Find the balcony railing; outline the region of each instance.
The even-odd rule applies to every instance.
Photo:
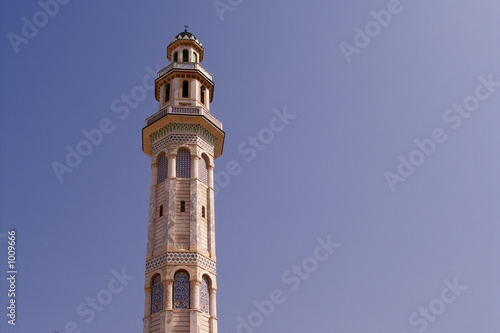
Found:
[[[205,108],[199,107],[182,107],[168,106],[146,119],[146,127],[168,114],[181,114],[198,115],[202,115],[215,125],[222,130],[222,123],[209,112]]]
[[[198,70],[205,75],[208,79],[213,80],[213,76],[207,71],[198,63],[190,63],[174,62],[164,68],[159,72],[158,71],[157,77],[159,78],[167,73],[173,69],[183,69],[194,70]]]

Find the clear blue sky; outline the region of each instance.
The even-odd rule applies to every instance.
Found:
[[[219,333],[235,333],[243,320],[248,327],[239,332],[406,333],[421,332],[500,333],[500,130],[500,4],[496,1],[412,1],[408,0],[344,1],[220,1],[232,9],[219,14],[211,1],[74,1],[46,8],[53,16],[40,14],[41,6],[35,1],[3,1],[0,6],[1,24],[1,179],[0,266],[6,277],[6,232],[14,228],[17,233],[17,326],[6,324],[7,281],[0,282],[2,305],[0,331],[21,333],[71,331],[72,321],[81,332],[142,332],[144,269],[150,178],[150,160],[141,150],[141,131],[145,119],[158,109],[152,91],[140,87],[151,84],[148,68],[166,67],[166,47],[186,23],[205,47],[204,67],[214,75],[215,91],[211,112],[223,122],[226,136],[223,156],[216,161],[219,189],[216,204]],[[75,150],[86,136],[81,132],[97,128],[107,121],[109,133],[59,181],[52,166],[55,161],[66,165],[67,146]],[[267,305],[273,291],[282,294],[272,313],[260,314],[254,302]],[[135,92],[128,114],[114,113],[111,104],[125,106],[120,97]],[[292,116],[285,125],[269,130],[272,118],[285,111]],[[328,253],[318,248],[318,239],[328,240],[341,245]],[[92,313],[86,301],[97,296],[108,303]],[[130,280],[110,286],[124,269]],[[220,172],[237,163],[239,167],[229,178]]]

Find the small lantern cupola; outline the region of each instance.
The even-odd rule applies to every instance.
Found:
[[[185,30],[177,35],[174,39],[169,45],[167,49],[167,59],[171,62],[181,62],[200,63],[203,59],[203,53],[204,51],[202,45],[195,36],[191,33],[187,31],[188,26],[186,24]]]

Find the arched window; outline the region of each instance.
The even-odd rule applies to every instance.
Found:
[[[186,49],[184,49],[183,52],[183,62],[188,62],[189,60],[189,51]]]
[[[190,290],[189,281],[189,273],[182,271],[180,271],[175,274],[174,278],[173,289],[173,309],[189,309]]]
[[[165,98],[164,102],[168,102],[170,98],[170,83],[167,83],[165,86]]]
[[[163,183],[162,182],[167,178],[168,174],[168,161],[165,154],[162,154],[158,159],[158,165],[157,184]]]
[[[193,52],[193,62],[197,63],[198,61],[198,57],[196,52]]]
[[[184,80],[182,86],[182,97],[184,98],[188,98],[189,96],[189,82],[186,80]]]
[[[206,89],[204,85],[203,84],[200,88],[200,100],[203,105],[205,105],[205,91]]]
[[[174,52],[173,61],[176,62],[178,61],[178,52]]]
[[[179,149],[177,153],[176,174],[177,178],[190,178],[190,153],[188,150],[184,149]]]
[[[208,186],[208,167],[209,163],[207,157],[204,155],[203,154],[201,159],[199,159],[198,171],[199,169],[199,178],[201,182]]]
[[[163,302],[163,284],[162,286],[160,275],[156,275],[152,283],[151,290],[152,290],[151,301],[151,314],[157,313],[158,312],[162,310]]]
[[[205,313],[209,315],[209,301],[210,303],[209,296],[209,285],[208,280],[204,275],[200,286],[200,310]]]

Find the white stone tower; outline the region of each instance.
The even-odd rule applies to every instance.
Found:
[[[167,58],[171,63],[159,72],[155,84],[155,96],[159,104],[159,110],[147,119],[142,135],[143,151],[152,158],[152,182],[151,186],[145,280],[145,299],[144,333],[217,332],[216,299],[216,271],[213,173],[215,159],[221,155],[225,136],[221,122],[210,113],[210,103],[213,99],[214,85],[211,75],[201,65],[204,55],[202,44],[189,31],[185,30],[178,34],[167,47]]]

